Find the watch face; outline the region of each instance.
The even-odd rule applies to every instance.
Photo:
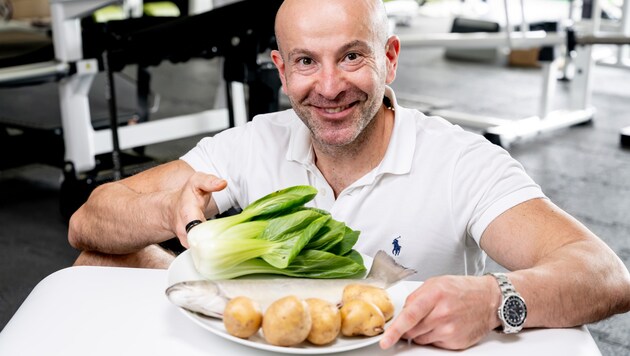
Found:
[[[513,327],[517,327],[521,326],[524,322],[527,315],[527,310],[524,301],[519,297],[515,295],[512,295],[508,297],[503,306],[503,311],[502,309],[504,319],[507,324]]]

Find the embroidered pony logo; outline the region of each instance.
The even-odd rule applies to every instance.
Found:
[[[398,240],[402,237],[400,235],[392,240],[393,247],[392,254],[396,256],[398,256],[400,253],[401,249],[401,245],[400,245]]]

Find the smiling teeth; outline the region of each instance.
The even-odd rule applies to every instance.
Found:
[[[324,111],[331,114],[338,113],[348,108],[348,106],[341,106],[343,107],[329,108],[324,108]]]

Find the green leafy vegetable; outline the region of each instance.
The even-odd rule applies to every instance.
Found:
[[[337,278],[362,278],[366,270],[364,266],[362,257],[359,253],[353,250],[353,254],[346,256],[339,256],[328,252],[315,250],[303,250],[294,260],[290,265],[283,269],[274,267],[263,260],[259,258],[251,259],[241,263],[227,270],[213,270],[203,269],[198,271],[207,278],[212,280],[223,279],[228,279],[255,274],[269,274],[282,275],[290,277],[326,279]]]
[[[315,197],[317,190],[310,186],[294,186],[270,194],[255,201],[236,215],[207,221],[195,227],[187,234],[191,253],[196,269],[208,279],[227,279],[250,274],[267,273],[306,278],[344,278],[353,276],[366,272],[360,254],[351,249],[359,238],[359,232],[334,219],[327,211],[303,206]]]

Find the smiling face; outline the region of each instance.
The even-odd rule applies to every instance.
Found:
[[[382,104],[385,86],[394,80],[400,41],[395,37],[387,38],[387,20],[380,0],[286,0],[279,11],[276,20],[276,34],[280,51],[272,51],[272,58],[279,71],[284,93],[288,96],[295,111],[311,131],[315,144],[322,148],[347,146],[358,141],[365,129],[376,118],[383,113]]]

